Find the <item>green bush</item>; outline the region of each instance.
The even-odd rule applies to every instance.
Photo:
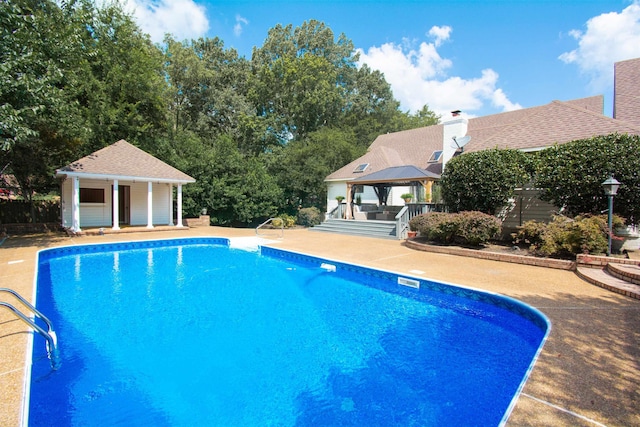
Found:
[[[595,254],[606,252],[608,244],[608,219],[606,215],[586,216],[579,216],[572,218],[558,215],[549,223],[543,223],[536,221],[527,221],[520,227],[515,237],[515,244],[525,243],[529,245],[529,249],[537,255],[564,258],[574,258],[576,254],[585,253]],[[613,215],[613,229],[624,225],[625,221],[621,216]]]
[[[290,228],[294,226],[296,222],[296,218],[290,215],[286,214],[282,214],[275,218],[273,219],[272,224],[274,227],[279,228],[283,227],[286,228]]]
[[[500,149],[496,148],[467,153],[453,158],[448,162],[439,183],[441,187],[444,201],[451,212],[478,211],[490,214],[498,214],[507,206],[514,195],[514,189],[530,181],[533,168],[533,156],[514,149]]]
[[[458,229],[456,237],[461,239],[462,243],[477,246],[487,242],[496,236],[501,230],[501,221],[494,216],[475,211],[467,211],[458,213]]]
[[[501,229],[501,223],[499,219],[493,216],[474,211],[468,211],[457,213],[447,213],[433,212],[417,216],[411,219],[409,224],[411,231],[418,231],[420,235],[428,240],[444,244],[459,243],[465,245],[470,245],[477,246],[485,243],[498,234]]]
[[[312,227],[321,223],[323,219],[323,216],[319,209],[315,207],[311,207],[307,208],[303,208],[299,210],[297,218],[297,224],[305,226]]]
[[[604,194],[602,183],[612,174],[622,184],[615,198],[615,212],[632,224],[640,222],[640,155],[640,136],[614,134],[605,136],[598,136],[584,140],[578,140],[563,144],[549,147],[537,153],[536,187],[542,189],[540,198],[553,204],[571,216],[588,213],[596,215],[608,208],[608,197]]]

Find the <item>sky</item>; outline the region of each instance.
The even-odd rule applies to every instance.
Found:
[[[233,48],[249,60],[253,48],[262,46],[270,29],[278,24],[298,26],[311,19],[322,21],[334,32],[336,39],[341,32],[353,42],[362,62],[383,73],[403,111],[415,112],[425,105],[443,117],[453,110],[461,110],[469,118],[546,104],[554,100],[564,101],[596,95],[605,95],[603,114],[612,117],[613,72],[614,62],[640,57],[640,0],[563,0],[488,0],[484,1],[456,0],[400,0],[396,1],[364,0],[339,1],[333,0],[275,1],[221,0],[124,0],[140,26],[156,42],[161,43],[165,33],[170,33],[178,40],[219,37],[227,48]]]

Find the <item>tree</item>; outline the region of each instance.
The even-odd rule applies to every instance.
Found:
[[[514,193],[515,188],[531,180],[532,159],[525,154],[517,150],[507,149],[492,149],[476,152],[466,153],[451,159],[446,165],[440,182],[445,203],[452,212],[467,211],[478,211],[489,214],[495,215],[507,206]]]
[[[615,213],[625,218],[628,223],[636,224],[640,218],[640,160],[638,156],[640,152],[640,137],[636,135],[627,135],[614,134],[573,141],[562,145],[550,147],[540,152],[536,170],[536,186],[542,189],[540,196],[542,200],[547,201],[564,210],[571,216],[585,213],[598,214],[607,209],[607,199],[603,191],[602,182],[612,175],[623,184],[615,198]]]
[[[283,190],[289,213],[295,214],[299,208],[314,207],[324,210],[326,203],[326,186],[324,182],[325,177],[362,154],[356,146],[354,133],[338,129],[325,127],[307,135],[304,139],[292,141],[280,150],[279,150],[269,170],[277,177],[280,186]]]
[[[78,28],[76,10],[68,5],[62,8],[52,1],[31,2],[30,1],[0,2],[0,163],[16,176],[22,196],[32,203],[35,192],[47,192],[54,187],[53,170],[77,152],[82,139],[88,135],[76,97],[82,74],[82,56],[81,45],[76,42],[80,36]]]
[[[322,22],[311,20],[294,29],[291,24],[285,27],[278,25],[270,30],[263,47],[254,49],[252,59],[253,77],[250,94],[250,98],[256,107],[258,115],[271,118],[276,126],[274,131],[283,142],[298,137],[302,137],[324,125],[335,125],[345,106],[346,92],[353,78],[357,58],[354,54],[353,43],[342,34],[335,41],[333,32]]]
[[[90,68],[90,73],[84,81],[83,91],[79,101],[87,117],[87,121],[92,131],[84,152],[88,153],[124,138],[146,150],[153,151],[154,141],[166,126],[166,102],[165,91],[167,86],[163,71],[162,53],[151,42],[148,35],[143,33],[130,15],[125,12],[119,2],[107,3],[103,8],[96,8],[93,3],[83,2],[82,14],[84,59]]]
[[[161,158],[196,179],[196,183],[185,186],[183,196],[185,213],[191,216],[198,215],[203,208],[207,208],[210,214],[211,222],[215,224],[233,224],[244,225],[273,216],[277,213],[282,201],[282,192],[277,185],[275,178],[270,175],[264,165],[258,158],[242,155],[237,149],[236,144],[230,135],[221,135],[212,141],[204,142],[191,131],[183,131],[173,135],[169,139],[161,141]]]

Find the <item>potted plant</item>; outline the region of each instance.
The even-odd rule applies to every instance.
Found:
[[[404,193],[406,194],[402,194],[401,197],[406,203],[410,203],[413,197],[413,194],[409,193]]]
[[[338,202],[338,204],[341,204],[344,199],[344,196],[336,196],[335,198]]]

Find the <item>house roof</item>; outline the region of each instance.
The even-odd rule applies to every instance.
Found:
[[[117,142],[56,170],[56,176],[75,176],[99,179],[122,179],[174,183],[185,183],[196,182],[193,178],[142,150],[123,140]]]
[[[602,114],[604,99],[602,95],[569,101],[554,101],[546,105],[469,119],[467,133],[472,138],[463,151],[470,152],[494,148],[510,148],[524,150],[535,150],[580,139],[586,139],[595,136],[615,133],[640,135],[640,125],[610,118]],[[358,164],[369,163],[364,175],[368,175],[393,167],[411,165],[434,174],[442,174],[442,162],[428,163],[434,151],[443,150],[443,123],[432,126],[387,134],[378,136],[364,155],[329,175],[325,180],[333,181],[356,180],[364,174],[353,173]]]

